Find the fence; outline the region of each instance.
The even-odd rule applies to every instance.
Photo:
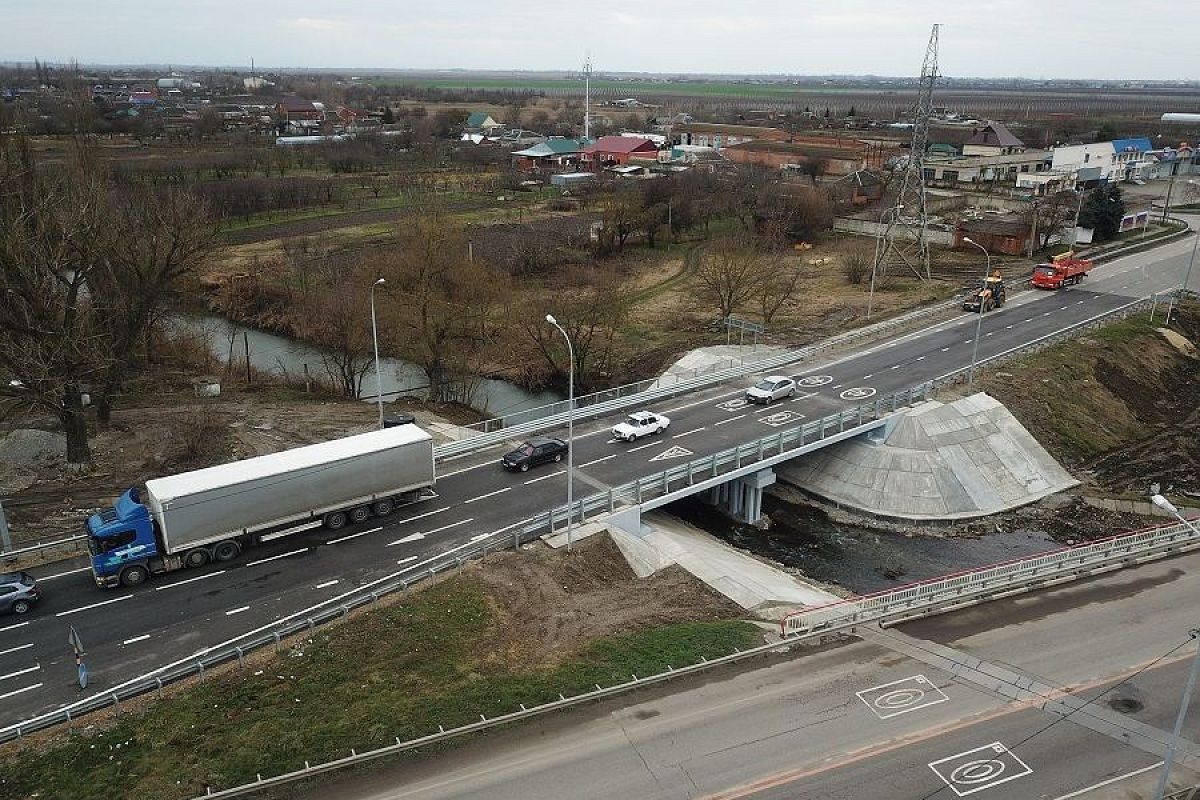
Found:
[[[1200,528],[1186,522],[1178,522],[1109,538],[913,584],[893,590],[872,594],[790,614],[781,621],[781,636],[838,631],[867,622],[878,622],[935,613],[1015,591],[1026,591],[1048,584],[1188,550],[1200,545]]]

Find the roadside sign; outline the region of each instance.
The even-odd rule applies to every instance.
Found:
[[[77,659],[81,657],[85,654],[85,650],[81,640],[75,628],[71,625],[69,629],[68,643],[72,648]]]

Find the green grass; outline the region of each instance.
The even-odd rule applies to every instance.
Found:
[[[477,720],[481,713],[490,717],[566,695],[652,673],[721,655],[759,641],[756,627],[735,621],[677,624],[599,640],[557,666],[524,670],[493,657],[497,623],[483,581],[466,575],[427,588],[404,603],[366,613],[348,623],[315,633],[302,647],[253,667],[216,677],[149,706],[145,712],[125,717],[104,732],[66,736],[50,747],[7,756],[0,764],[0,798],[104,798],[121,797],[184,798],[203,794],[206,786],[222,788],[302,767],[305,759],[314,763],[394,742]]]
[[[595,79],[591,82],[592,89],[598,93],[607,91],[622,96],[635,96],[640,93],[703,97],[751,96],[763,99],[788,99],[800,94],[838,93],[843,94],[856,91],[847,87],[809,85],[797,86],[785,83],[760,84],[725,81],[667,81],[659,80],[619,81]],[[380,81],[381,84],[398,85],[454,90],[499,90],[545,92],[582,91],[582,79],[528,78],[515,76],[508,78],[466,77],[462,78],[408,78]]]

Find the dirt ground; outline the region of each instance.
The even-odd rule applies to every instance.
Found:
[[[1194,434],[1200,426],[1200,361],[1194,343],[1200,342],[1200,306],[1190,305],[1173,317],[1170,331],[1162,327],[1162,316],[1153,324],[1143,317],[1067,343],[1011,365],[1003,365],[984,377],[981,387],[1005,404],[1036,438],[1092,491],[1145,497],[1149,483],[1160,483],[1165,491],[1200,496],[1200,441]]]
[[[679,622],[742,618],[745,614],[738,606],[675,565],[647,579],[639,579],[628,566],[618,548],[607,535],[597,535],[579,542],[571,554],[535,545],[520,553],[506,553],[488,560],[477,573],[492,588],[492,603],[504,631],[493,657],[506,662],[549,666],[596,638]],[[536,608],[554,613],[531,613]]]
[[[316,397],[273,387],[257,391],[232,390],[217,398],[200,400],[183,391],[157,398],[157,404],[115,409],[110,427],[100,429],[91,421],[94,469],[82,474],[65,473],[61,454],[29,464],[0,463],[0,484],[9,492],[4,503],[15,542],[31,542],[77,532],[86,514],[106,504],[126,488],[151,478],[368,431],[376,427],[376,409],[368,403]],[[389,411],[407,411],[418,417],[418,424],[445,420],[412,402],[389,404]],[[51,419],[25,418],[7,420],[0,436],[17,427],[55,428]]]

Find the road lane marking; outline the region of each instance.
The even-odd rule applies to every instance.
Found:
[[[439,479],[443,479],[468,472],[486,466],[490,466],[494,465],[494,461],[489,460],[489,461],[470,467],[465,468],[455,471],[444,473],[439,472],[437,476]]]
[[[133,595],[127,595],[115,598],[95,603],[77,608],[57,613],[55,617],[61,617],[98,607],[129,599]]]
[[[950,348],[948,347],[944,347],[946,348],[942,348],[940,352],[947,352]]]
[[[1055,798],[1055,800],[1068,800],[1088,794],[1094,790],[1107,786],[1137,775],[1157,769],[1163,765],[1164,761],[1161,760],[1153,764],[1109,779]]]
[[[145,634],[125,640],[122,642],[122,646],[126,646],[135,643],[139,642],[144,641],[150,638],[150,634]]]
[[[600,463],[617,457],[618,454],[613,454],[600,458],[578,465],[579,468],[590,466],[594,464]]]
[[[91,567],[84,567],[82,568],[36,578],[40,582],[50,580],[61,577],[82,572],[90,571]]]
[[[418,532],[406,536],[392,542],[385,546],[390,547],[399,544],[422,540],[425,538],[425,533]]]
[[[383,530],[382,526],[341,537],[329,540],[325,542],[326,545],[330,545],[338,543]]]
[[[1076,305],[1080,305],[1084,304],[1085,300],[1081,300],[1077,302]]]
[[[872,377],[873,377],[873,372],[872,374],[868,374],[863,376],[863,378],[864,380],[869,379]]]
[[[249,610],[250,606],[249,605],[226,611],[225,615],[229,616],[237,614]]]
[[[34,664],[34,666],[12,672],[4,675],[0,675],[0,681],[6,680],[15,677],[37,671],[41,669],[40,663]]]
[[[0,632],[3,632],[28,625],[30,622],[26,621],[0,628]]]
[[[914,360],[918,361],[925,360],[926,356],[923,355],[923,356],[918,357]]]
[[[706,426],[694,429],[678,434],[672,436],[671,438],[674,439],[680,438],[705,430]]]
[[[897,716],[948,701],[950,698],[922,674],[912,676],[855,692],[856,696],[874,713],[882,720]]]
[[[33,685],[9,692],[4,694],[0,694],[0,700],[6,699],[13,696],[29,691],[37,689],[43,686],[42,682]]]
[[[891,370],[895,370],[901,368],[902,364],[896,364],[889,368]]]
[[[1069,305],[1065,305],[1061,307],[1060,310],[1067,310],[1069,307]],[[1127,287],[1122,287],[1125,288],[1129,288]]]
[[[549,474],[522,482],[524,486],[531,484],[564,474],[565,470],[560,470]]]
[[[320,583],[315,586],[315,588],[320,589],[327,588],[331,586],[336,585],[340,582],[339,579],[332,579]]]
[[[842,387],[845,384],[838,384],[831,387],[832,391]],[[792,402],[795,402],[803,398],[794,398],[793,397]]]
[[[489,537],[493,534],[489,533],[483,533],[474,536],[470,538],[469,542],[476,542]]]
[[[308,552],[309,548],[305,547],[300,549],[250,562],[248,562],[243,566],[248,567],[276,560]]]
[[[1026,323],[1033,321],[1033,317],[1029,317],[1031,318],[1026,318],[1026,319],[1022,321]]]
[[[511,491],[512,487],[510,486],[498,490],[475,497],[464,501],[464,504],[469,504],[474,502],[501,494],[506,492]]]
[[[426,532],[426,535],[437,533],[462,525],[472,522],[475,518],[469,518]]]
[[[626,452],[636,452],[636,451],[656,446],[659,443],[655,442],[650,443],[633,448],[631,448]]]
[[[397,561],[397,565],[401,565],[412,562],[418,558],[418,556],[414,555],[412,556],[406,557]]]
[[[35,645],[32,643],[26,644],[14,647],[4,650],[0,651],[0,656],[6,655],[15,652],[25,649],[31,648]]]
[[[428,517],[446,510],[449,510],[450,506],[441,508],[418,515],[395,521],[397,524],[401,524]]]
[[[1010,324],[1010,325],[1005,326],[1005,329],[1012,329],[1014,326]]]
[[[209,573],[168,584],[155,587],[155,591],[160,591],[206,579],[219,575],[224,574],[226,570],[220,570],[215,572]]]
[[[746,416],[746,414],[742,414],[737,416],[724,419],[716,422],[715,425],[716,426],[722,425],[742,418]]]

